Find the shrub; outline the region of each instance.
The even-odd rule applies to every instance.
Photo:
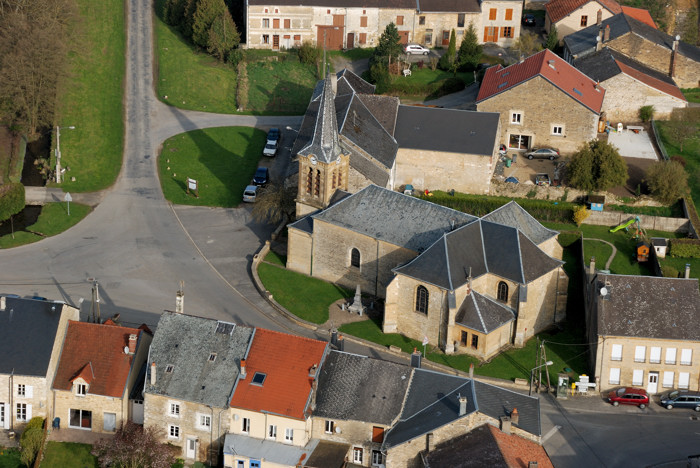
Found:
[[[672,257],[691,258],[700,258],[700,239],[671,239],[669,253]]]
[[[21,435],[20,440],[21,453],[20,458],[23,464],[27,466],[31,466],[40,450],[43,440],[43,431],[44,419],[40,417],[34,417],[29,421]]]
[[[308,65],[315,66],[320,59],[321,55],[321,49],[315,46],[309,41],[304,41],[298,49],[299,58],[301,62]]]
[[[0,222],[1,222],[20,212],[25,207],[25,189],[23,185],[19,183],[11,183],[0,186]]]
[[[666,204],[674,202],[688,193],[688,175],[682,165],[674,161],[655,162],[647,171],[645,177],[648,186],[654,198]]]
[[[583,206],[577,206],[573,211],[573,216],[572,218],[578,227],[590,216],[590,212]]]
[[[639,116],[643,123],[644,122],[648,122],[653,119],[655,109],[653,105],[646,105],[639,108]]]
[[[675,278],[681,277],[680,276],[680,272],[675,268],[671,266],[667,265],[662,267],[662,273],[664,277]]]
[[[237,107],[241,110],[245,110],[248,105],[248,100],[249,92],[247,70],[247,64],[245,60],[238,61],[237,69],[238,75],[236,94]]]
[[[683,157],[679,155],[674,155],[670,157],[670,161],[676,162],[685,168],[687,163]]]

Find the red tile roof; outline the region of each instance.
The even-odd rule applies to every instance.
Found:
[[[71,390],[73,381],[80,376],[89,384],[88,393],[118,398],[123,397],[134,356],[125,354],[123,349],[128,345],[129,335],[134,334],[140,338],[141,330],[111,325],[103,325],[83,322],[69,321],[57,371],[53,384],[53,389],[64,390]]]
[[[538,468],[553,468],[553,464],[542,446],[536,443],[516,435],[506,434],[495,427],[488,425],[489,429],[497,444],[505,460],[508,467],[516,468],[527,467],[529,462],[536,461]]]
[[[554,24],[569,15],[578,9],[592,1],[594,1],[614,14],[622,12],[621,6],[614,0],[551,0],[545,5],[548,16]]]
[[[654,28],[658,29],[651,16],[648,10],[644,9],[631,7],[627,6],[622,6],[622,12],[629,16]]]
[[[477,103],[508,90],[536,76],[540,76],[595,113],[600,113],[605,91],[600,85],[596,87],[596,83],[571,65],[549,50],[546,49],[529,57],[522,62],[511,65],[505,68],[499,65],[487,69],[485,76],[477,97]]]
[[[313,378],[308,375],[313,365],[319,368],[327,346],[325,342],[259,328],[257,328],[246,361],[246,376],[244,380],[239,380],[234,391],[230,406],[255,411],[264,411],[299,419],[304,419],[304,413],[312,388]],[[262,385],[252,384],[256,371],[266,376]]]
[[[678,87],[653,77],[622,62],[616,59],[615,62],[622,72],[631,77],[653,88],[684,101],[687,101],[685,97]]]

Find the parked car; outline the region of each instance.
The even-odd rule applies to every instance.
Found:
[[[661,395],[660,399],[661,405],[670,410],[675,407],[684,408],[690,408],[700,412],[700,392],[684,390],[672,390]]]
[[[526,153],[525,156],[529,159],[535,159],[533,158],[542,159],[548,159],[552,160],[556,159],[560,157],[559,151],[555,149],[551,148],[540,148],[538,149],[534,149]]]
[[[536,17],[532,14],[524,14],[522,18],[522,24],[525,26],[535,26],[536,24]]]
[[[614,406],[618,406],[621,404],[634,405],[642,409],[649,405],[649,397],[646,391],[643,389],[628,387],[624,387],[611,391],[608,396],[608,401]]]
[[[505,182],[508,183],[518,184],[519,182],[519,181],[516,177],[512,176],[505,178]]]
[[[259,187],[256,185],[247,185],[244,191],[243,198],[244,203],[245,202],[253,203],[255,202]]]
[[[253,184],[258,186],[262,186],[268,183],[269,177],[269,169],[266,167],[258,167],[253,178]]]
[[[272,128],[268,131],[267,138],[267,143],[277,143],[279,140],[280,136],[280,132],[279,128]]]
[[[430,51],[426,48],[423,46],[416,44],[407,44],[404,48],[404,52],[409,55],[413,54],[417,54],[428,55]]]
[[[268,141],[265,146],[263,150],[263,154],[264,156],[273,157],[277,154],[278,145],[277,141],[272,142]]]

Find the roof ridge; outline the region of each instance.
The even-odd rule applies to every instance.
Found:
[[[454,291],[454,289],[452,281],[451,271],[449,259],[449,250],[447,242],[447,235],[445,234],[444,233],[442,237],[445,251],[445,252],[447,272],[447,277],[449,286],[451,291]]]
[[[99,323],[84,322],[77,320],[68,320],[69,324],[76,324],[82,327],[88,328],[93,327],[98,328],[104,330],[117,330],[121,329],[126,330],[130,330],[134,332],[140,332],[144,330],[138,328],[130,327],[126,327],[122,325],[105,325],[104,323],[98,324]]]
[[[516,238],[518,255],[520,267],[521,280],[521,284],[526,284],[525,277],[523,261],[522,254],[522,250],[520,240],[520,232],[519,230],[514,228],[516,233]]]
[[[469,294],[474,297],[472,297],[472,301],[476,310],[477,314],[478,317],[481,323],[483,329],[485,333],[489,334],[489,331],[482,316],[481,312],[475,297],[474,294]]]
[[[392,135],[387,131],[379,120],[375,117],[373,112],[368,108],[362,100],[361,96],[358,95],[358,100],[362,105],[368,112],[374,120],[384,132],[385,133],[391,138],[394,143],[398,143],[397,142],[393,135]],[[394,126],[396,123],[396,118],[394,121]],[[369,95],[372,96],[377,96],[375,95]],[[348,106],[348,110],[349,108],[351,106]],[[354,92],[353,95],[355,94]]]
[[[484,238],[483,228],[481,222],[481,218],[479,218],[479,230],[481,241],[481,248],[483,255],[485,269],[486,273],[490,273],[486,252],[486,248]]]

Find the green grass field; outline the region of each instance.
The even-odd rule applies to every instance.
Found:
[[[82,220],[91,211],[91,207],[75,203],[70,203],[70,217],[67,213],[67,208],[66,203],[51,203],[44,205],[36,223],[27,227],[27,231],[19,231],[14,233],[14,239],[11,234],[0,236],[0,248],[9,248],[36,242],[44,238],[56,235],[62,233]]]
[[[612,253],[612,247],[609,245],[599,240],[584,240],[584,248],[585,258],[589,260],[592,256],[596,258],[596,264],[599,268],[603,269]]]
[[[248,106],[253,113],[270,114],[281,114],[300,115],[304,113],[309,103],[314,86],[317,80],[315,68],[303,64],[296,60],[283,60],[277,61],[261,60],[248,63],[248,83],[249,89],[248,100]]]
[[[681,90],[688,101],[689,102],[700,103],[700,88],[689,88],[687,89],[683,89]]]
[[[0,468],[25,468],[25,465],[22,464],[20,460],[20,452],[16,449],[8,449],[0,446]]]
[[[243,189],[250,183],[262,153],[266,136],[265,132],[249,127],[220,127],[193,131],[177,135],[165,141],[158,161],[161,185],[165,198],[176,204],[225,207],[236,207],[242,200]],[[188,177],[198,181],[199,191],[199,198],[186,194],[186,181]]]
[[[69,467],[92,468],[98,468],[97,458],[91,455],[92,446],[88,444],[49,441],[46,447],[44,458],[40,466],[42,468],[62,468]]]
[[[66,191],[83,192],[103,189],[114,183],[121,167],[123,148],[123,114],[122,103],[125,67],[125,23],[124,2],[119,0],[76,0],[80,13],[80,20],[75,27],[69,55],[69,76],[58,90],[56,123],[61,126],[75,126],[75,130],[65,129],[61,133],[62,166],[71,168],[64,175],[63,187]],[[75,177],[76,181],[72,182],[70,177]]]
[[[285,267],[286,263],[286,256],[283,256],[273,251],[271,251],[265,256],[264,261],[272,264],[280,266]]]

